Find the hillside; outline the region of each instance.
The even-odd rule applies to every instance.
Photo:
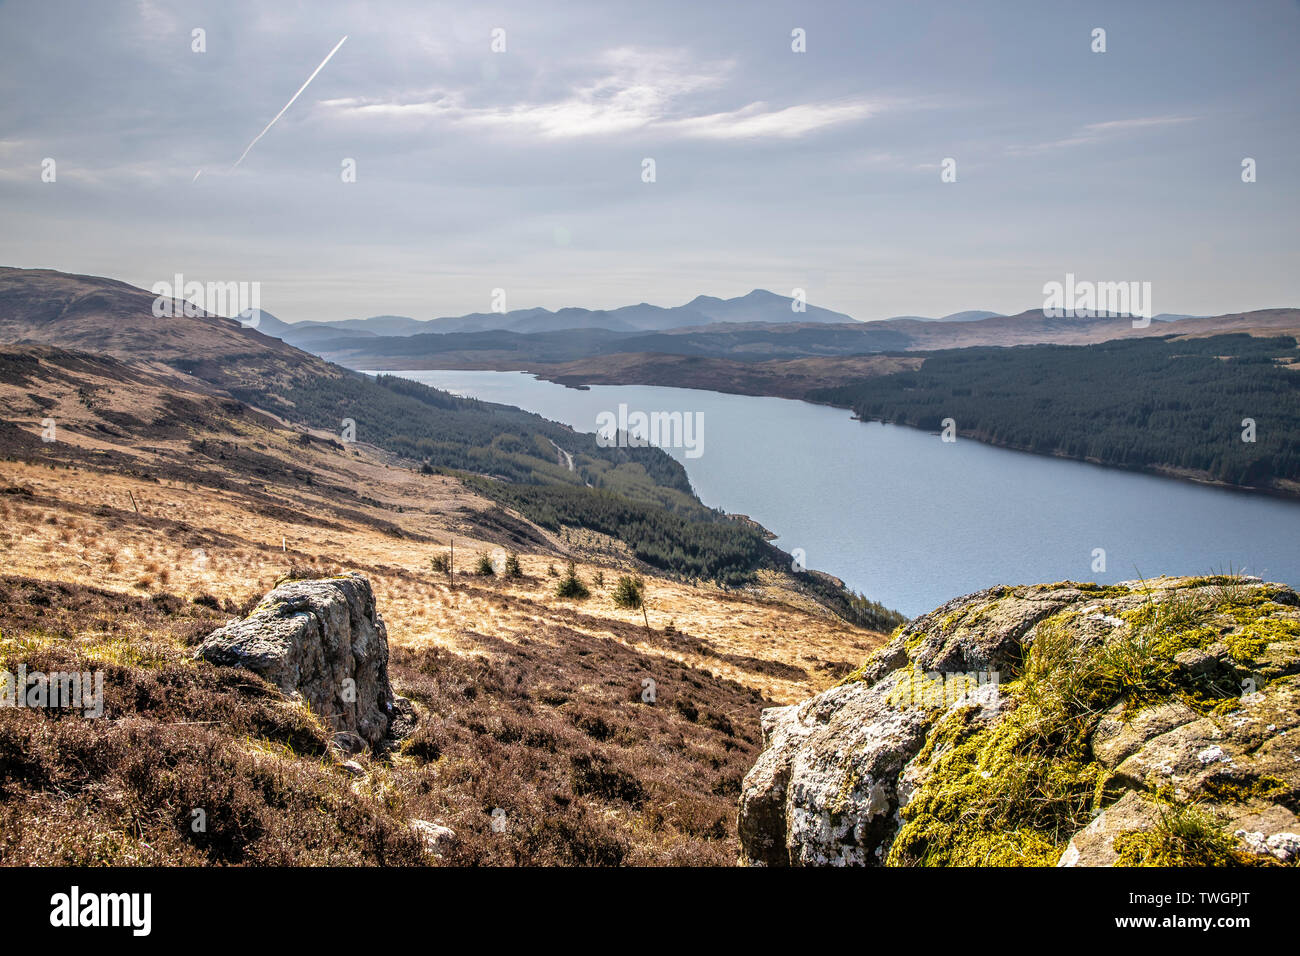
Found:
[[[202,389],[204,383],[222,387],[264,382],[282,385],[316,376],[332,377],[342,373],[323,361],[246,327],[236,320],[206,315],[187,315],[178,307],[175,315],[155,316],[153,294],[112,279],[71,275],[50,270],[31,270],[0,267],[0,343],[48,345],[108,356],[173,373],[180,372]]]
[[[533,492],[521,497],[511,484],[563,488],[564,513],[573,524],[612,534],[661,572],[733,586],[753,586],[760,572],[786,573],[791,559],[769,544],[764,530],[704,507],[694,495],[681,465],[656,447],[601,447],[593,434],[578,432],[517,409],[464,399],[393,376],[368,377],[323,360],[229,319],[204,314],[155,317],[153,295],[116,281],[38,270],[0,269],[0,335],[10,341],[92,351],[167,378],[175,387],[224,397],[298,426],[332,433],[337,443],[367,443],[424,470],[477,479],[476,493],[519,507],[531,518],[553,526],[557,492]],[[853,596],[826,576],[805,575],[802,586],[840,614],[855,615]],[[184,427],[166,414],[153,427]]]
[[[9,671],[102,670],[106,720],[62,719],[57,710],[5,709],[0,715],[0,859],[7,864],[641,863],[730,864],[736,859],[735,804],[741,778],[757,750],[759,711],[829,686],[882,639],[829,613],[794,576],[763,572],[743,591],[682,583],[635,559],[620,541],[569,526],[550,531],[471,491],[455,476],[428,473],[374,445],[288,424],[178,374],[42,345],[0,349],[0,534],[6,561],[0,580],[0,656]],[[388,627],[394,690],[412,702],[416,729],[394,752],[334,757],[330,734],[312,714],[254,676],[192,660],[195,643],[251,606],[284,574],[322,576],[346,568],[367,574]],[[625,572],[645,578],[649,620],[612,602],[613,584]],[[560,600],[551,568],[571,560],[593,593],[587,600]],[[457,841],[434,857],[411,819],[449,826]],[[430,568],[454,540],[454,574]],[[506,551],[519,554],[521,577],[502,576]],[[474,574],[479,555],[494,557],[498,574]],[[204,808],[208,828],[197,836],[190,826],[194,808]],[[656,704],[642,701],[645,678],[656,682]],[[55,441],[41,441],[46,418],[56,421]]]

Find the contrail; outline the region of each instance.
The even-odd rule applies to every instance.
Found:
[[[301,87],[281,110],[252,141],[231,168],[237,167],[247,155],[252,148],[272,127],[284,114],[319,73],[348,38],[346,34],[330,52],[316,69],[307,79]]]

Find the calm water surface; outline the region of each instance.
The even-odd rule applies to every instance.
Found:
[[[648,386],[592,386],[589,391],[570,389],[519,372],[413,371],[396,373],[465,396],[517,406],[590,433],[597,431],[596,415],[625,403],[630,410],[703,413],[703,454],[692,459],[681,449],[664,449],[683,464],[699,497],[710,506],[751,516],[775,534],[781,549],[803,548],[807,566],[831,572],[854,589],[912,616],[923,613],[956,596],[998,583],[1031,583],[1067,579],[1110,582],[1162,574],[1201,574],[1230,568],[1300,586],[1300,503],[1264,497],[995,448],[971,440],[943,443],[936,435],[905,427],[853,421],[848,411],[787,400]],[[1095,548],[1105,548],[1106,572],[1092,571]]]

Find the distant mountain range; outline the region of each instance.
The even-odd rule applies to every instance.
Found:
[[[358,320],[285,322],[263,309],[248,320],[259,332],[308,349],[329,342],[336,348],[343,341],[376,337],[493,332],[526,334],[581,330],[599,330],[627,333],[696,329],[725,323],[751,325],[868,325],[846,314],[807,304],[802,311],[794,311],[792,298],[757,288],[746,295],[728,299],[702,295],[681,306],[663,307],[644,303],[603,311],[570,306],[554,311],[542,308],[472,314],[423,320],[405,316],[381,315]],[[915,315],[895,316],[882,322],[969,323],[1007,315],[987,310],[966,310],[935,318]],[[1193,316],[1162,314],[1154,317],[1154,321],[1172,321]]]
[[[974,322],[992,318],[1006,318],[1007,314],[981,310],[969,310],[954,313],[938,318],[911,315],[903,316],[896,316],[882,321],[890,322],[902,320],[907,320],[925,322]],[[1153,316],[1151,321],[1166,322],[1199,317],[1194,315],[1182,314],[1161,313]]]
[[[329,340],[378,336],[405,336],[424,333],[454,333],[508,331],[523,334],[580,329],[597,329],[620,332],[653,332],[726,323],[788,324],[792,322],[820,324],[852,324],[858,321],[849,315],[807,304],[801,312],[793,309],[794,299],[757,288],[744,296],[728,299],[702,295],[679,307],[662,307],[644,303],[608,310],[598,310],[570,307],[554,311],[542,308],[472,314],[424,320],[392,315],[328,322],[307,321],[287,324],[263,309],[252,323],[260,332],[303,347]]]
[[[884,321],[907,320],[929,322],[953,322],[976,321],[989,318],[1000,317],[1005,314],[983,310],[969,310],[954,313],[938,318],[910,315],[893,317]]]

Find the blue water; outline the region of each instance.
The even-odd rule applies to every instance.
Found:
[[[853,421],[849,412],[790,400],[648,386],[592,386],[589,391],[570,389],[518,372],[420,371],[395,373],[466,396],[513,405],[588,432],[597,432],[596,416],[626,403],[630,410],[700,412],[704,426],[700,456],[690,458],[682,448],[664,448],[684,465],[697,494],[707,505],[750,516],[779,536],[775,543],[786,551],[803,548],[807,566],[833,573],[854,589],[910,615],[922,614],[953,597],[998,583],[1029,583],[1074,579],[1104,583],[1163,574],[1201,574],[1232,569],[1300,586],[1300,503],[995,448],[967,439],[945,444],[938,435],[903,427]],[[1093,571],[1096,548],[1105,549],[1106,571]]]

